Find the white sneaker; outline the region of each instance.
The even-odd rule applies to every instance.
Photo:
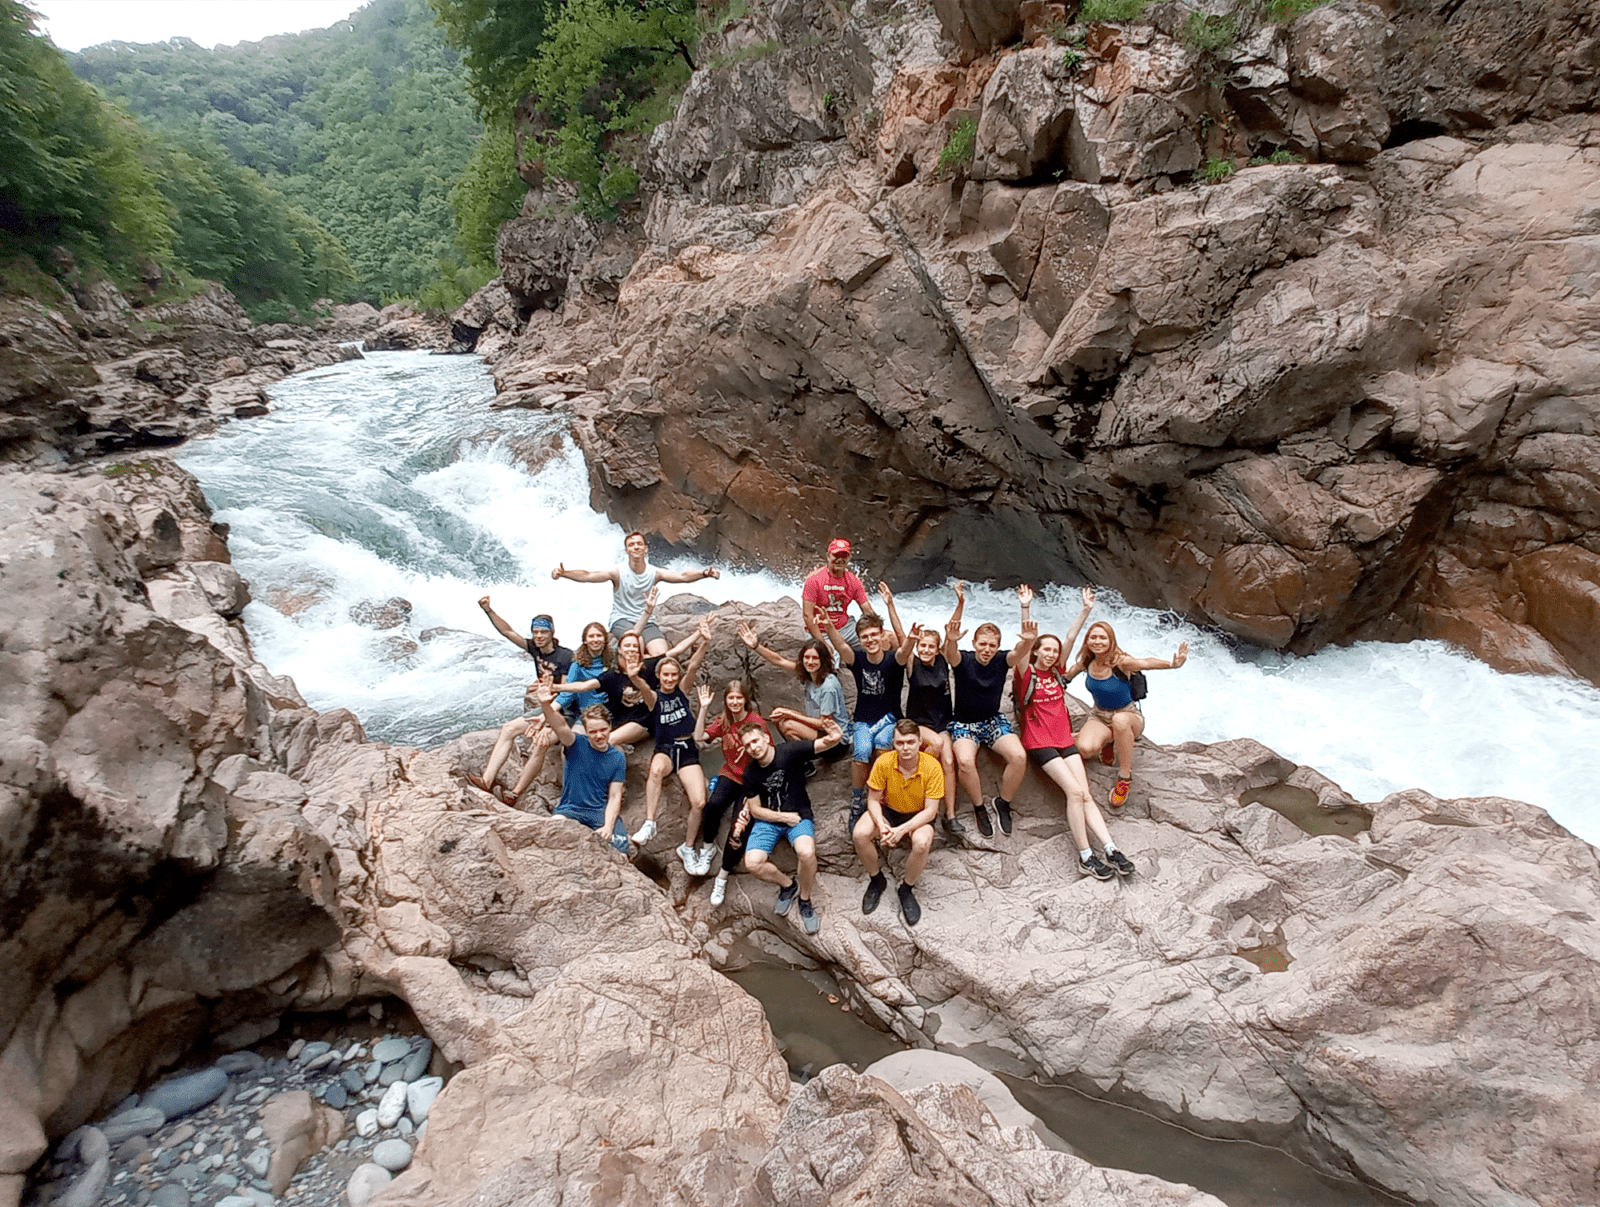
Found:
[[[688,874],[692,876],[697,875],[698,852],[686,843],[680,845],[676,852]]]
[[[721,905],[725,901],[728,878],[720,875],[714,882],[709,902],[714,906]]]
[[[641,845],[653,838],[657,831],[657,826],[655,820],[646,820],[640,828],[630,836],[635,844]]]
[[[709,844],[700,851],[696,874],[700,876],[706,876],[710,874],[715,855],[715,847]]]

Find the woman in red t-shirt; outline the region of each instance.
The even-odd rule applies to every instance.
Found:
[[[720,738],[724,761],[722,770],[714,780],[702,815],[701,834],[710,838],[711,844],[704,849],[704,861],[693,874],[708,875],[715,841],[722,819],[730,807],[744,801],[743,781],[750,759],[740,740],[740,728],[752,721],[771,733],[767,720],[751,709],[752,694],[745,680],[734,678],[724,689],[722,712],[708,724],[706,719],[713,696],[712,687],[703,684],[698,689],[699,710],[694,737],[700,744]],[[725,898],[727,879],[741,858],[750,818],[741,811],[731,824],[711,898],[712,905],[720,905]],[[692,844],[698,849],[700,839],[697,835]]]
[[[1091,796],[1086,770],[1075,745],[1061,665],[1065,643],[1054,634],[1039,635],[1037,622],[1029,619],[1022,622],[1021,637],[1010,659],[1014,669],[1013,694],[1021,718],[1022,742],[1030,760],[1063,791],[1067,801],[1069,826],[1079,850],[1079,873],[1109,880],[1114,874],[1131,875],[1134,864],[1114,844],[1101,811]],[[1088,602],[1069,632],[1067,644],[1075,639],[1089,612]],[[1104,847],[1104,860],[1093,852],[1091,835]],[[1025,607],[1031,600],[1031,590],[1023,598]]]

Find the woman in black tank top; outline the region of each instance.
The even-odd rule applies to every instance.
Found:
[[[941,641],[936,630],[914,623],[896,653],[896,661],[906,667],[909,684],[904,715],[918,723],[923,748],[938,758],[944,771],[945,785],[943,825],[948,834],[961,834],[965,828],[956,818],[956,772],[953,745],[947,731],[952,715],[949,663],[940,651]]]

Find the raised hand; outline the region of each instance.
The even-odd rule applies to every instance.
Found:
[[[564,563],[558,565],[555,569],[551,571],[551,577],[555,580],[560,580],[566,574]]]
[[[1021,624],[1020,635],[1025,640],[1031,642],[1037,640],[1039,629],[1038,622],[1034,620],[1030,619],[1025,621]]]
[[[1092,587],[1086,586],[1082,589],[1082,595],[1083,607],[1085,612],[1091,610],[1095,602],[1095,593]]]
[[[531,690],[542,706],[553,704],[556,694],[553,681],[548,675],[540,679],[537,683],[531,686]]]
[[[478,604],[481,610],[486,612],[490,610],[491,605],[490,600],[490,596],[486,594],[478,600]]]
[[[1024,608],[1028,608],[1033,602],[1035,597],[1034,592],[1030,585],[1025,583],[1019,585],[1017,589],[1017,593],[1020,605]]]
[[[720,569],[713,567],[705,567],[702,572],[703,578],[720,579]]]
[[[747,647],[755,651],[759,644],[757,635],[752,626],[746,621],[740,621],[738,627],[738,635]]]
[[[660,587],[657,585],[651,588],[646,597],[645,602],[645,610],[648,612],[653,611],[657,605],[660,595]]]
[[[1181,667],[1186,662],[1188,654],[1188,646],[1186,640],[1180,643],[1180,645],[1172,661],[1173,668]]]
[[[893,594],[889,586],[885,581],[880,581],[877,586],[877,590],[879,595],[884,601],[886,605],[893,600]]]
[[[703,615],[697,628],[701,640],[707,643],[711,640],[713,629],[713,622],[711,614]]]
[[[964,602],[965,596],[965,589],[967,585],[964,580],[957,580],[954,586],[954,591],[958,599]]]
[[[910,629],[910,633],[913,643],[917,642],[920,638],[923,632],[923,626],[918,622],[914,622]]]
[[[700,708],[705,709],[711,704],[713,697],[713,691],[709,684],[700,684],[697,688],[697,697]]]
[[[944,632],[947,640],[958,642],[967,635],[967,631],[961,627],[960,622],[955,620],[950,620],[944,627]]]
[[[623,662],[622,668],[624,673],[631,677],[637,676],[642,668],[642,657],[635,651],[630,651]]]

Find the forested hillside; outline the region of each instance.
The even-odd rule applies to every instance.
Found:
[[[388,298],[449,294],[486,280],[491,246],[466,253],[457,246],[449,193],[475,150],[478,132],[458,52],[446,44],[427,0],[377,0],[335,27],[211,50],[186,39],[143,45],[108,43],[68,57],[74,69],[160,132],[200,155],[204,148],[218,148],[304,209],[342,243],[353,270],[356,295],[375,302]]]

